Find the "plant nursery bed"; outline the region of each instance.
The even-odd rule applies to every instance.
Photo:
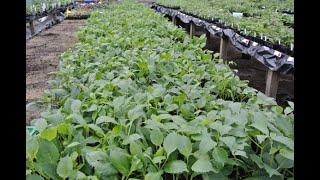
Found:
[[[27,41],[26,46],[26,103],[37,99],[43,94],[44,90],[48,88],[47,81],[51,79],[51,75],[48,74],[55,71],[59,62],[59,58],[60,54],[73,46],[77,41],[75,32],[84,24],[85,20],[66,20],[61,23],[39,34],[33,38]],[[30,120],[39,116],[39,112],[26,112],[26,121],[28,124]]]

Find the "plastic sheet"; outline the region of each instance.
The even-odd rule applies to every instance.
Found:
[[[238,34],[235,30],[222,27],[218,25],[193,16],[188,15],[177,10],[157,5],[153,5],[153,8],[158,12],[174,17],[178,18],[184,23],[190,24],[191,22],[198,26],[204,27],[209,33],[213,35],[223,37],[221,36],[227,37],[233,46],[242,53],[253,57],[263,64],[271,70],[280,72],[282,74],[289,74],[294,72],[294,58],[286,54],[273,49],[258,42],[253,40],[255,38],[247,38]]]

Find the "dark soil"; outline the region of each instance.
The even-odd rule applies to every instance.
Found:
[[[59,56],[65,51],[72,47],[77,42],[76,33],[83,24],[84,26],[85,20],[65,20],[59,24],[49,29],[42,32],[36,36],[26,42],[26,103],[36,100],[43,94],[44,90],[48,89],[47,81],[53,77],[48,73],[56,71],[57,67],[59,63]],[[26,111],[26,123],[28,124],[31,120],[39,117],[39,112],[32,112]]]

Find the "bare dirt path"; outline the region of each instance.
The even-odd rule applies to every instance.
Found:
[[[42,32],[36,36],[26,42],[26,103],[28,103],[39,98],[48,87],[47,81],[53,77],[48,74],[55,71],[59,63],[59,58],[62,53],[72,47],[77,42],[76,33],[79,29],[81,27],[85,24],[85,20],[65,20],[57,25],[56,25],[49,29]],[[30,112],[26,111],[26,122],[29,123],[33,119],[40,115],[36,112]]]

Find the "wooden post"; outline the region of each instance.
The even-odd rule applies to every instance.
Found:
[[[56,13],[53,13],[52,17],[55,23],[57,22],[57,20]]]
[[[33,20],[32,19],[29,23],[30,27],[30,31],[32,36],[36,33],[35,32]]]
[[[194,23],[190,22],[190,35],[191,37],[194,36],[195,32],[195,27]]]
[[[279,72],[273,71],[269,69],[268,70],[266,80],[266,87],[265,94],[270,97],[276,98],[277,92],[279,81]]]
[[[229,41],[227,37],[223,37],[222,35],[220,45],[220,58],[224,60],[227,60],[227,49],[229,45]]]
[[[251,56],[249,60],[250,61],[250,65],[253,65],[254,63],[254,61],[256,61],[255,57]]]
[[[173,16],[172,19],[173,24],[176,25],[177,25],[177,24],[176,20],[177,22],[176,16]]]

